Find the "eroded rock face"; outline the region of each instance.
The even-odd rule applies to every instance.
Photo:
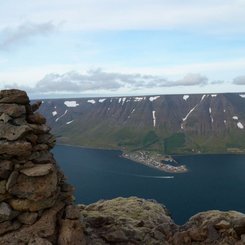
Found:
[[[63,244],[84,244],[83,229],[80,220],[80,216],[73,210],[72,197],[72,189],[66,189],[67,185],[64,181],[64,177],[58,168],[52,154],[50,152],[55,143],[55,138],[49,133],[50,129],[45,123],[45,118],[36,111],[42,103],[36,103],[31,106],[28,97],[24,91],[14,90],[5,90],[0,92],[0,244],[34,244],[38,245]]]

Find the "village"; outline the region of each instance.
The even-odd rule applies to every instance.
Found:
[[[184,173],[188,171],[187,167],[185,165],[181,165],[175,160],[170,156],[164,156],[160,154],[146,151],[137,151],[135,152],[126,152],[122,154],[122,157],[132,160],[136,162],[141,163],[147,166],[152,167],[165,172],[172,173]]]

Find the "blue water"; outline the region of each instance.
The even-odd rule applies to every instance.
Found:
[[[57,161],[67,177],[69,182],[75,186],[75,192],[76,202],[87,204],[94,202],[100,199],[109,199],[120,196],[125,197],[136,196],[148,199],[154,199],[161,203],[165,204],[170,211],[174,220],[178,224],[184,224],[190,217],[198,212],[212,209],[227,210],[237,210],[245,213],[245,155],[209,155],[179,156],[174,158],[180,163],[187,165],[189,172],[182,174],[169,174],[120,157],[120,152],[108,150],[86,149],[68,146],[56,146],[53,151]]]

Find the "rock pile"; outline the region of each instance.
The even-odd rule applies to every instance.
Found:
[[[72,188],[65,181],[64,176],[57,166],[52,154],[50,151],[55,144],[55,138],[49,133],[50,129],[46,124],[45,118],[36,111],[41,104],[41,102],[31,105],[28,97],[24,91],[16,90],[4,90],[0,92],[0,244],[33,244],[43,245],[54,244],[84,244],[83,232],[81,224],[79,211],[72,204]]]

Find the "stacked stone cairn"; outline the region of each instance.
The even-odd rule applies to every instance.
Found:
[[[64,176],[57,166],[52,154],[50,151],[55,145],[55,137],[50,133],[50,129],[46,124],[45,118],[37,111],[42,102],[37,102],[31,105],[28,96],[24,91],[16,90],[2,90],[0,93],[0,245],[4,244],[36,244],[40,245],[57,244],[84,244],[83,233],[83,229],[81,225],[79,211],[72,203],[73,198],[72,193],[72,187],[65,182]]]

